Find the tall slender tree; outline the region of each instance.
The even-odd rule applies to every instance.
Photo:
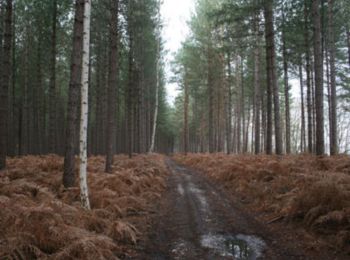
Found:
[[[85,0],[84,7],[83,30],[83,45],[81,77],[81,105],[80,128],[80,162],[79,173],[80,195],[81,199],[82,207],[86,209],[90,209],[90,204],[88,195],[87,174],[87,148],[88,114],[88,99],[89,77],[89,71],[90,49],[90,36],[91,4],[91,0]]]
[[[11,66],[11,55],[12,33],[12,0],[6,0],[5,21],[4,36],[3,51],[2,64],[1,73],[2,71],[0,86],[0,171],[6,167],[7,143],[8,111],[8,91],[10,82]]]
[[[314,32],[314,38],[313,42],[314,46],[314,62],[315,84],[315,91],[316,123],[316,155],[323,155],[325,151],[324,144],[324,107],[323,102],[324,96],[323,98],[324,93],[323,88],[323,56],[322,52],[321,31],[320,9],[319,4],[320,4],[319,0],[313,0],[312,3],[313,20]]]
[[[282,148],[282,138],[280,116],[279,91],[277,83],[275,53],[274,26],[273,22],[274,18],[273,9],[273,0],[265,0],[264,4],[265,26],[266,48],[267,65],[267,69],[268,89],[270,89],[273,94],[274,111],[275,141],[275,152],[279,155],[283,153]],[[272,122],[268,122],[268,128],[271,128]],[[267,152],[268,154],[271,152],[268,146]],[[268,135],[268,139],[271,134],[271,129]],[[270,94],[268,90],[268,99],[270,98]],[[272,111],[268,111],[268,117],[270,113]],[[268,108],[272,106],[269,103]],[[267,145],[270,146],[270,144]]]
[[[54,153],[56,150],[57,137],[56,136],[57,131],[56,130],[56,121],[57,123],[56,116],[57,114],[56,109],[56,103],[57,105],[56,98],[56,52],[57,46],[56,39],[57,17],[57,0],[53,1],[52,21],[51,44],[50,74],[49,101],[49,124],[48,143],[49,149],[48,149],[50,153]]]
[[[117,93],[118,67],[118,22],[119,4],[119,0],[111,0],[111,7],[110,30],[110,49],[109,62],[108,85],[108,122],[106,144],[107,149],[106,162],[106,172],[111,173],[112,171],[113,158],[115,150],[116,136],[116,111]]]
[[[337,101],[336,80],[336,76],[335,55],[336,51],[334,31],[334,0],[328,0],[328,44],[329,52],[330,74],[330,103],[331,107],[330,108],[331,120],[330,124],[331,128],[330,137],[330,155],[334,155],[338,153],[338,137],[337,114]]]
[[[75,185],[75,157],[77,138],[77,126],[79,97],[79,93],[81,86],[81,75],[83,40],[84,2],[86,0],[76,0],[75,5],[75,14],[73,36],[73,46],[71,62],[71,71],[68,96],[67,119],[66,133],[64,166],[63,183],[66,188],[71,187]]]

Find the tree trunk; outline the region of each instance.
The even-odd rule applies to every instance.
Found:
[[[10,67],[11,55],[12,31],[12,0],[6,0],[5,22],[4,37],[3,51],[2,66],[3,66],[1,71],[2,73],[0,89],[0,171],[6,167],[7,143],[8,109],[8,92],[10,81],[11,65]]]
[[[312,107],[313,107],[312,103],[311,84],[311,73],[310,56],[309,35],[309,26],[308,28],[309,21],[308,16],[309,18],[309,11],[307,5],[307,0],[304,0],[304,41],[305,45],[306,63],[306,72],[307,80],[306,78],[307,90],[307,112],[308,116],[307,120],[308,142],[308,152],[311,153],[313,152],[313,123],[312,118],[313,112]]]
[[[85,2],[84,6],[83,39],[83,46],[81,78],[81,105],[80,128],[80,168],[79,172],[80,194],[81,199],[82,207],[86,209],[90,209],[89,197],[88,196],[87,173],[87,138],[88,116],[88,100],[89,78],[89,61],[90,57],[89,53],[90,45],[90,26],[91,4],[91,0],[84,0]]]
[[[348,55],[348,62],[350,68],[350,30],[348,25],[346,28],[347,41]]]
[[[116,136],[116,110],[117,94],[118,68],[118,22],[119,0],[111,0],[111,16],[109,37],[110,41],[109,69],[108,78],[108,83],[107,110],[108,120],[106,140],[106,164],[105,171],[111,174],[112,170],[113,158],[115,150]]]
[[[306,143],[305,132],[305,115],[304,96],[304,86],[302,70],[302,59],[300,56],[299,74],[300,80],[300,84],[301,102],[301,152],[305,152]]]
[[[227,53],[227,68],[228,72],[227,85],[227,109],[226,114],[227,112],[226,129],[226,136],[227,150],[227,154],[230,154],[232,151],[231,142],[232,144],[232,138],[231,140],[232,134],[232,99],[231,82],[232,78],[231,61],[231,54],[229,53]]]
[[[161,38],[160,21],[161,20],[160,13],[160,2],[159,0],[157,11],[158,27],[157,38],[158,36],[157,43],[157,51],[156,56],[157,54],[156,61],[156,91],[155,100],[156,100],[155,104],[154,119],[152,131],[151,141],[151,145],[149,150],[150,154],[154,152],[155,140],[157,124],[158,115],[159,99],[159,95],[160,79],[159,75],[160,63],[160,50]]]
[[[254,24],[254,29],[256,36],[256,44],[254,48],[254,99],[255,103],[254,107],[255,111],[254,113],[255,117],[254,136],[254,153],[259,155],[260,151],[260,112],[261,106],[260,73],[260,47],[258,43],[259,43],[260,38],[259,33],[260,35],[259,28],[259,19],[258,14],[255,15]]]
[[[56,132],[56,79],[56,38],[57,16],[57,0],[53,0],[53,8],[52,21],[51,50],[50,71],[49,94],[49,126],[48,143],[48,147],[49,153],[56,153],[56,145],[57,141]]]
[[[127,134],[128,138],[127,139],[128,141],[127,146],[129,158],[132,158],[133,150],[133,138],[134,134],[133,127],[133,98],[134,90],[133,92],[134,82],[134,76],[135,72],[134,65],[134,51],[133,32],[132,28],[133,26],[132,21],[133,17],[132,4],[131,2],[128,2],[128,23],[129,45],[129,57],[128,76],[127,99]]]
[[[207,71],[208,75],[208,82],[207,80],[208,86],[208,93],[209,101],[208,99],[209,113],[208,117],[209,129],[208,128],[209,135],[209,152],[212,153],[214,152],[214,131],[213,133],[214,127],[214,101],[213,84],[214,84],[213,80],[211,60],[212,58],[210,47],[208,47],[207,60],[208,58],[208,67]]]
[[[328,0],[328,39],[329,43],[328,43],[330,59],[330,90],[331,110],[330,108],[331,114],[331,121],[330,123],[332,131],[330,133],[330,154],[335,156],[338,152],[338,140],[337,117],[337,104],[336,81],[336,75],[335,58],[336,50],[334,32],[334,0]]]
[[[278,88],[276,75],[275,56],[274,28],[273,22],[274,18],[273,9],[273,0],[265,0],[264,12],[265,18],[265,29],[266,45],[267,67],[267,76],[269,88],[273,92],[274,112],[275,136],[275,145],[276,149],[275,151],[278,155],[282,154],[282,138],[280,118],[279,90]],[[268,122],[268,128],[272,128],[272,122]],[[267,149],[267,154],[271,153],[271,149]],[[268,100],[269,109],[272,105]],[[268,116],[271,116],[269,112],[272,112],[268,110]],[[272,129],[270,129],[269,135],[271,135]],[[267,98],[271,99],[270,94]]]
[[[283,27],[282,32],[282,40],[283,44],[282,49],[283,47],[283,60],[284,80],[284,84],[285,104],[285,112],[286,142],[286,153],[289,154],[291,153],[291,140],[290,119],[290,114],[289,93],[289,88],[288,67],[288,61],[286,43],[285,22],[285,18],[284,11],[282,11],[282,18],[283,22],[282,27]]]
[[[84,8],[84,0],[76,0],[75,7],[75,18],[73,36],[73,45],[71,67],[71,72],[69,88],[68,99],[67,115],[66,138],[65,151],[64,166],[63,183],[66,188],[75,186],[75,147],[77,139],[76,127],[77,123],[79,100],[79,91],[81,87],[81,74],[82,56],[83,30]]]
[[[189,132],[188,123],[188,112],[189,102],[188,83],[188,74],[186,70],[184,78],[184,127],[183,131],[184,149],[184,154],[187,155],[188,149]]]
[[[316,155],[323,155],[325,151],[324,150],[324,120],[323,91],[323,56],[321,48],[321,26],[319,4],[319,0],[313,0],[312,5],[313,14],[314,36],[314,55],[315,85],[315,91],[316,113]]]

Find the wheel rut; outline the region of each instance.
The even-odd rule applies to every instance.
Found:
[[[269,234],[265,227],[257,222],[253,217],[241,211],[230,201],[225,193],[212,184],[204,177],[195,171],[178,164],[170,159],[166,160],[170,175],[168,181],[168,191],[161,200],[159,208],[159,214],[154,222],[154,228],[142,251],[142,259],[249,259],[305,259],[304,256],[286,248],[278,245],[275,238]]]

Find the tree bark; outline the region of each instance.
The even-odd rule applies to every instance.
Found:
[[[208,99],[209,113],[208,117],[209,129],[208,128],[209,136],[209,152],[212,153],[214,152],[214,132],[213,134],[214,126],[214,111],[213,113],[214,107],[214,101],[213,84],[214,84],[213,80],[211,60],[212,59],[211,50],[209,46],[208,47],[207,53],[208,65],[208,70],[207,68],[208,78],[207,82],[208,86],[208,93],[209,101]]]
[[[347,41],[348,55],[348,62],[350,68],[350,30],[348,25],[346,28]]]
[[[10,81],[11,66],[10,65],[11,55],[12,33],[12,0],[6,0],[5,22],[3,50],[2,67],[1,73],[2,71],[0,89],[0,171],[6,167],[7,143],[8,109],[8,92]]]
[[[51,50],[50,71],[49,94],[49,124],[48,145],[48,149],[49,153],[56,153],[56,146],[57,140],[56,133],[56,38],[57,16],[57,0],[53,0],[52,26],[51,43]]]
[[[108,86],[108,95],[107,100],[108,120],[106,140],[107,153],[106,154],[106,164],[105,171],[111,174],[112,170],[113,158],[115,150],[116,136],[116,111],[117,93],[118,67],[118,20],[119,0],[111,0],[111,8],[110,35],[110,48],[109,63]]]
[[[330,108],[331,114],[331,119],[330,126],[331,124],[330,141],[330,154],[335,156],[338,152],[338,139],[337,116],[337,110],[336,112],[337,104],[336,81],[335,53],[336,51],[334,32],[334,0],[328,0],[328,39],[329,43],[328,44],[330,60],[329,59],[330,67],[330,90],[331,110]]]
[[[184,80],[184,127],[183,131],[184,147],[184,154],[187,155],[188,149],[189,134],[188,121],[188,114],[189,102],[188,83],[188,75],[187,71],[185,71]]]
[[[127,147],[129,158],[132,158],[133,150],[133,138],[134,134],[133,127],[133,96],[134,90],[133,92],[134,84],[134,76],[135,72],[134,67],[134,49],[133,32],[132,28],[133,26],[132,21],[133,17],[132,4],[131,2],[128,2],[128,23],[129,45],[129,54],[128,79],[127,102],[127,137],[128,135],[127,142]]]
[[[159,95],[160,79],[159,75],[160,63],[160,51],[161,31],[159,25],[160,27],[160,1],[158,2],[157,15],[158,15],[157,19],[159,24],[158,25],[158,30],[157,34],[158,40],[157,38],[157,43],[156,72],[156,91],[155,100],[156,100],[155,104],[154,119],[152,131],[151,141],[151,145],[149,150],[150,154],[154,152],[155,143],[155,139],[157,126],[158,112],[159,102]]]
[[[256,36],[256,44],[254,48],[254,99],[255,103],[254,107],[255,111],[254,113],[255,117],[254,136],[254,153],[259,155],[260,151],[260,117],[261,104],[260,75],[260,48],[259,43],[258,45],[260,39],[259,22],[259,18],[258,14],[256,14],[254,20],[254,29]]]
[[[66,135],[65,152],[64,165],[63,184],[66,188],[75,186],[75,147],[77,139],[76,126],[77,124],[79,100],[79,91],[81,87],[81,76],[83,32],[84,4],[84,0],[76,0],[75,7],[75,16],[73,36],[73,45],[71,67],[71,73],[70,80],[68,97],[67,118]]]
[[[305,115],[304,96],[304,86],[302,70],[302,59],[300,56],[299,74],[300,80],[300,84],[301,102],[301,152],[305,152],[306,142],[305,131],[306,133],[305,124]]]
[[[274,28],[273,21],[273,0],[265,0],[264,12],[265,18],[265,27],[266,47],[267,65],[267,69],[268,89],[273,93],[274,113],[275,135],[275,153],[278,155],[282,154],[282,138],[280,118],[279,90],[278,88],[276,75],[275,56]],[[272,119],[270,118],[270,122],[268,122],[268,139],[272,132]],[[271,108],[272,104],[269,104],[271,101],[271,94],[268,94],[268,99],[270,99],[268,102],[268,110]],[[271,146],[267,150],[268,154],[272,152]],[[268,117],[272,117],[271,116],[271,111],[268,111]],[[268,147],[270,144],[268,141]]]
[[[231,82],[232,78],[231,59],[231,54],[229,53],[227,53],[227,68],[228,72],[227,85],[227,109],[226,114],[227,112],[226,129],[226,136],[227,150],[227,154],[230,154],[232,151],[231,142],[232,144],[232,99]]]
[[[309,21],[308,16],[309,18],[309,11],[307,5],[308,1],[304,0],[304,41],[305,45],[306,63],[306,72],[307,80],[306,78],[307,90],[307,113],[308,115],[307,120],[308,142],[308,152],[311,153],[313,152],[313,108],[312,110],[313,104],[312,106],[311,76],[310,54],[309,35],[309,26],[308,28]]]
[[[88,196],[87,173],[87,144],[88,110],[88,99],[89,77],[89,62],[90,56],[89,52],[90,46],[90,26],[91,4],[91,0],[85,0],[84,7],[83,34],[83,46],[81,78],[81,105],[80,128],[80,164],[79,173],[80,195],[81,199],[82,207],[86,209],[90,209],[89,197]]]
[[[323,119],[324,114],[323,95],[324,94],[323,87],[323,56],[321,48],[321,26],[319,4],[319,0],[313,0],[312,5],[313,14],[314,36],[314,55],[315,85],[315,91],[316,113],[316,155],[323,155],[325,151],[324,150],[324,117]]]
[[[283,22],[282,27],[283,27],[282,32],[282,37],[283,47],[282,45],[283,53],[283,62],[284,80],[284,84],[285,104],[285,123],[286,137],[285,135],[286,141],[286,153],[289,154],[291,153],[291,139],[290,118],[290,113],[289,92],[289,88],[288,67],[288,61],[286,43],[285,21],[285,19],[284,10],[283,12],[282,10],[282,18]]]

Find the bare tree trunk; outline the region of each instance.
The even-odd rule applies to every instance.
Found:
[[[350,68],[350,30],[348,25],[346,28],[347,41],[348,55],[348,62]]]
[[[227,112],[226,127],[226,136],[227,150],[227,154],[230,154],[232,151],[231,142],[232,144],[232,138],[231,140],[232,134],[232,102],[231,83],[232,78],[231,63],[231,54],[229,53],[227,53],[227,68],[228,72],[227,85],[227,99],[226,97],[227,105],[227,109],[226,114]]]
[[[188,112],[189,102],[188,83],[188,78],[187,80],[188,74],[186,70],[184,77],[184,131],[183,129],[184,154],[187,155],[188,149],[189,132],[188,123]]]
[[[323,155],[325,151],[324,148],[324,120],[323,115],[324,111],[323,100],[323,57],[321,49],[321,26],[319,4],[319,0],[313,0],[312,5],[313,13],[314,35],[314,56],[315,62],[314,60],[315,80],[315,85],[316,117],[316,155]]]
[[[109,62],[108,85],[108,94],[107,98],[108,102],[107,107],[108,105],[108,119],[106,145],[106,162],[105,171],[111,174],[112,170],[113,158],[115,150],[116,136],[116,113],[117,91],[118,69],[118,22],[119,0],[111,0],[111,10],[110,33],[110,49]]]
[[[90,209],[89,197],[88,196],[87,173],[87,144],[88,110],[88,100],[89,78],[89,62],[90,56],[89,52],[90,46],[90,27],[91,5],[91,0],[84,0],[85,2],[84,6],[83,39],[83,46],[81,78],[81,105],[80,128],[80,168],[79,172],[80,194],[81,199],[82,207],[86,209]]]
[[[2,70],[0,90],[0,170],[6,168],[7,143],[7,137],[8,115],[8,92],[10,81],[10,73],[11,65],[10,67],[11,54],[12,32],[12,0],[6,0],[5,22],[4,37],[3,53],[2,66]]]
[[[305,44],[306,62],[306,71],[307,81],[306,79],[307,87],[307,110],[308,118],[307,116],[308,132],[308,152],[311,153],[313,152],[313,123],[312,119],[313,111],[311,87],[311,73],[310,56],[309,35],[309,30],[308,26],[309,22],[308,16],[309,18],[309,11],[307,5],[307,0],[304,0],[304,40]]]
[[[260,119],[261,101],[260,70],[260,48],[259,44],[260,36],[259,24],[260,20],[259,18],[259,14],[255,14],[254,21],[254,32],[256,36],[255,37],[256,44],[254,48],[254,99],[255,103],[254,108],[255,110],[254,115],[255,113],[254,140],[254,153],[259,155],[260,151]]]
[[[214,85],[213,79],[211,62],[212,57],[210,48],[208,45],[208,51],[207,55],[208,63],[208,72],[207,70],[208,76],[208,83],[209,109],[209,116],[208,120],[209,126],[208,124],[209,130],[208,128],[209,136],[209,153],[213,153],[215,148],[214,141],[214,110],[214,102],[213,83]]]
[[[273,93],[274,111],[275,136],[275,143],[276,151],[275,151],[278,155],[282,154],[282,139],[280,117],[279,90],[278,88],[276,75],[275,56],[274,28],[273,21],[274,20],[273,16],[273,0],[265,0],[264,14],[265,16],[265,28],[266,32],[265,33],[266,41],[267,71],[268,85],[271,85],[267,89],[271,89]],[[273,122],[269,122],[268,128],[270,128]],[[266,153],[271,153],[269,148]]]
[[[158,3],[157,13],[158,17],[158,28],[157,37],[158,37],[157,41],[157,45],[156,72],[156,93],[155,97],[156,101],[154,115],[153,129],[152,130],[151,145],[149,150],[150,154],[154,152],[157,123],[158,116],[159,96],[160,79],[159,77],[160,57],[160,44],[161,38],[160,22],[161,18],[160,17],[160,0]]]
[[[64,166],[63,183],[66,188],[75,186],[75,146],[77,138],[76,128],[77,122],[78,112],[79,92],[81,85],[82,46],[83,32],[84,4],[84,0],[76,0],[75,9],[75,17],[73,37],[73,45],[71,67],[71,74],[69,88],[68,98],[67,117],[66,136],[65,153]]]
[[[330,108],[331,114],[331,119],[330,126],[331,124],[330,141],[330,154],[335,156],[338,152],[338,140],[337,117],[337,110],[336,112],[337,104],[336,81],[335,53],[336,52],[334,32],[334,0],[328,0],[328,40],[330,60],[329,59],[330,67],[330,90],[331,110]]]
[[[57,141],[56,132],[56,121],[57,123],[56,116],[56,38],[57,16],[57,0],[53,0],[53,7],[52,22],[51,49],[50,72],[49,95],[49,123],[48,146],[48,150],[51,154],[56,152],[56,145]]]
[[[290,114],[289,93],[289,88],[288,67],[288,61],[286,43],[285,22],[285,18],[284,11],[282,11],[283,29],[282,28],[283,56],[283,61],[284,79],[284,83],[285,103],[285,112],[286,142],[286,153],[289,154],[291,153],[291,140],[290,119]]]
[[[305,131],[306,133],[305,126],[305,115],[304,96],[304,86],[302,70],[302,57],[300,57],[299,74],[300,80],[300,84],[301,102],[301,152],[305,152],[306,142]]]
[[[134,66],[134,62],[133,58],[134,54],[134,46],[133,33],[134,33],[132,29],[133,25],[133,11],[132,2],[128,2],[128,23],[129,45],[129,56],[128,79],[127,102],[127,134],[128,138],[127,139],[128,141],[127,146],[129,158],[132,158],[133,150],[133,138],[134,134],[133,127],[133,98],[134,90],[133,90],[135,82],[134,81],[134,74],[136,74]]]

